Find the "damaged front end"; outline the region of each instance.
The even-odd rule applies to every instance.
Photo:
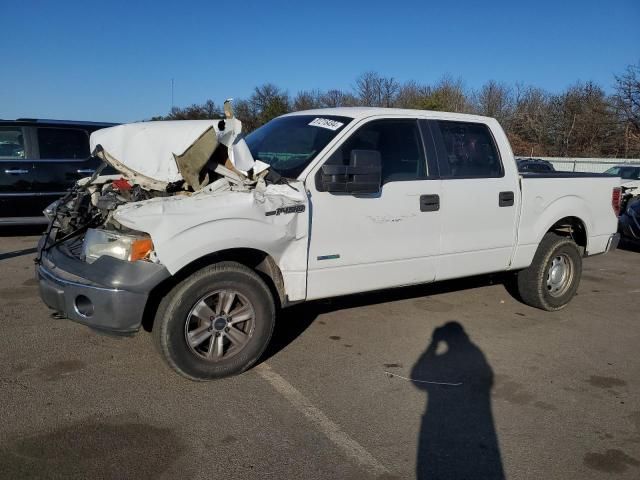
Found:
[[[168,122],[150,122],[113,127],[94,132],[91,137],[92,152],[105,162],[91,177],[80,179],[68,193],[45,210],[49,225],[39,244],[36,266],[41,298],[56,314],[57,318],[65,317],[98,330],[118,334],[132,334],[140,328],[147,300],[155,287],[192,261],[228,248],[252,248],[272,253],[281,266],[299,271],[306,261],[306,217],[288,214],[292,205],[298,205],[296,213],[305,212],[306,197],[302,183],[286,181],[270,172],[267,165],[253,159],[247,146],[239,136],[241,125],[230,112],[229,104],[224,106],[228,118],[220,120]],[[296,278],[298,297],[304,293],[304,284]],[[116,169],[116,174],[103,174],[107,165]]]
[[[45,251],[59,244],[67,243],[76,254],[81,255],[82,240],[81,236],[88,230],[108,224],[114,230],[126,230],[116,223],[111,222],[112,214],[118,206],[132,202],[136,202],[152,198],[157,195],[168,195],[168,193],[154,192],[143,189],[140,185],[132,185],[121,175],[99,175],[101,167],[93,177],[81,180],[63,197],[46,208],[44,213],[49,219],[49,226],[45,236],[45,242],[40,249]]]
[[[83,178],[62,198],[46,209],[50,224],[38,251],[37,264],[50,249],[61,248],[67,254],[89,265],[106,256],[128,262],[145,261],[166,266],[172,274],[190,261],[225,248],[254,248],[271,253],[287,267],[299,270],[306,260],[306,244],[307,218],[296,218],[304,211],[307,200],[303,184],[299,181],[287,180],[270,170],[267,164],[253,158],[244,140],[240,138],[241,122],[234,118],[229,104],[225,103],[226,119],[216,120],[148,122],[116,126],[94,132],[91,137],[92,153],[105,162],[90,178]],[[120,172],[114,175],[102,175],[106,165]],[[302,295],[303,285],[298,288]]]
[[[97,131],[91,137],[92,154],[105,162],[91,177],[83,178],[63,197],[46,208],[44,212],[50,222],[36,261],[39,262],[42,252],[64,243],[70,252],[90,263],[103,254],[130,261],[142,259],[152,260],[153,248],[148,234],[131,229],[118,221],[113,215],[121,206],[158,198],[177,196],[188,196],[205,191],[209,193],[231,189],[248,191],[267,176],[268,165],[254,161],[244,141],[240,138],[241,122],[234,118],[229,101],[225,103],[225,120],[149,122],[121,125]],[[111,175],[100,175],[107,165],[121,173]]]

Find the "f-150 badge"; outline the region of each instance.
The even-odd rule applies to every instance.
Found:
[[[301,213],[305,211],[305,205],[292,205],[294,206],[289,206],[277,208],[276,210],[265,212],[265,216],[269,216],[285,214]]]

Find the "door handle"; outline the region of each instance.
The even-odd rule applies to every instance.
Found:
[[[3,171],[7,174],[13,174],[17,175],[24,174],[28,174],[29,172],[29,170],[25,169],[6,169]]]
[[[77,169],[77,173],[84,174],[92,174],[96,171],[92,169]]]
[[[506,207],[513,206],[514,204],[515,196],[513,191],[506,191],[504,192],[500,192],[499,195],[499,207]]]
[[[429,212],[438,211],[440,206],[440,200],[439,195],[435,194],[436,195],[420,195],[420,212]]]

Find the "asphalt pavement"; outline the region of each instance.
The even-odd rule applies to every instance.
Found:
[[[633,247],[584,260],[583,279],[577,296],[564,311],[549,313],[527,307],[513,298],[498,277],[484,277],[347,297],[292,307],[283,313],[273,344],[260,365],[238,377],[207,383],[190,382],[174,374],[161,360],[147,331],[127,340],[102,336],[69,321],[53,319],[39,298],[33,268],[37,230],[4,230],[0,237],[0,478],[65,478],[386,479],[403,478],[616,479],[640,479],[640,249]]]

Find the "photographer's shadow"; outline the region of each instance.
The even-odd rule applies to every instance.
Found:
[[[504,479],[504,474],[498,442],[493,419],[490,394],[493,383],[493,372],[481,350],[470,340],[462,326],[456,322],[450,322],[434,330],[430,344],[412,369],[412,378],[416,387],[427,392],[427,408],[422,420],[417,455],[417,479]],[[460,385],[443,385],[432,383],[421,383],[420,381],[440,382]]]

